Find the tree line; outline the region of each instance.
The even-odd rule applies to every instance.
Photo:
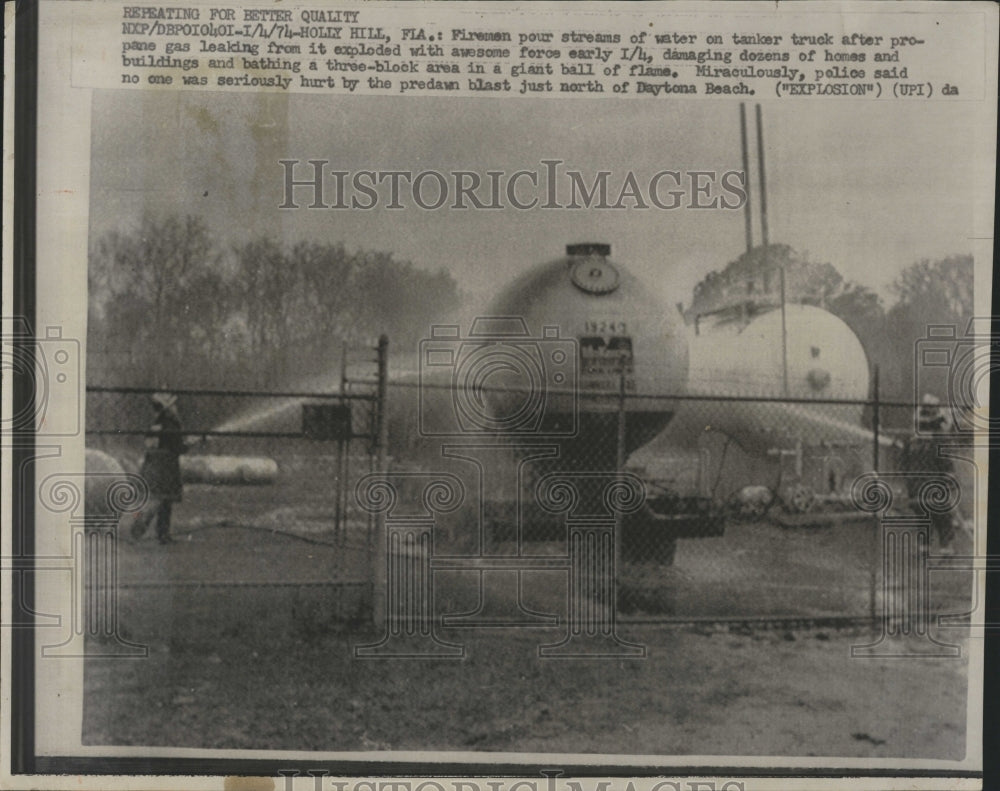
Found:
[[[365,355],[380,333],[388,333],[396,348],[413,348],[428,325],[452,314],[461,301],[457,283],[445,270],[427,271],[384,251],[348,250],[343,243],[300,242],[287,247],[264,235],[230,247],[219,246],[206,222],[195,216],[146,218],[135,232],[109,232],[98,239],[89,252],[88,382],[108,386],[125,386],[288,389],[295,381],[338,370],[342,347]]]
[[[348,250],[343,243],[300,242],[286,246],[264,235],[228,247],[219,244],[202,217],[145,218],[134,232],[108,232],[91,245],[89,267],[88,381],[93,384],[121,386],[288,389],[294,382],[337,370],[343,346],[365,357],[379,334],[387,333],[395,349],[413,349],[431,324],[454,315],[462,300],[458,285],[448,272],[421,269],[384,251]],[[903,270],[890,287],[891,305],[869,288],[846,281],[831,263],[816,263],[785,244],[755,248],[699,281],[684,316],[734,314],[742,305],[777,306],[782,269],[787,301],[819,305],[844,320],[861,339],[873,368],[878,365],[883,400],[910,400],[917,384],[943,399],[949,398],[948,370],[924,371],[917,361],[918,346],[931,324],[954,325],[960,337],[973,314],[973,260],[970,254],[916,262]]]
[[[890,304],[869,288],[845,280],[833,264],[815,262],[786,244],[772,244],[766,249],[757,246],[718,271],[711,272],[696,285],[691,305],[684,312],[690,322],[698,315],[728,316],[737,321],[737,314],[745,304],[756,304],[766,309],[780,305],[781,273],[783,269],[787,302],[818,305],[842,319],[857,334],[866,351],[872,372],[878,367],[880,399],[890,401],[910,401],[928,392],[945,401],[955,396],[952,390],[957,378],[948,366],[926,367],[918,355],[932,324],[954,327],[957,347],[973,315],[974,265],[972,255],[954,255],[938,260],[922,259],[906,267],[890,285]]]

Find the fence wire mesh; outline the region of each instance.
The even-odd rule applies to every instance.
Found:
[[[571,403],[555,394],[536,428],[520,433],[489,423],[461,423],[461,404],[451,387],[410,381],[390,382],[384,395],[369,381],[333,394],[186,391],[175,394],[189,451],[182,457],[183,497],[172,509],[172,546],[165,553],[131,513],[119,520],[117,589],[121,635],[136,637],[156,626],[164,595],[190,617],[222,619],[219,628],[250,629],[250,604],[286,610],[291,632],[307,640],[350,623],[380,624],[405,635],[466,626],[555,626],[597,633],[619,621],[693,622],[859,620],[901,613],[899,601],[913,595],[890,562],[884,519],[909,515],[923,526],[921,604],[926,616],[963,616],[974,604],[971,567],[940,558],[971,553],[975,470],[968,433],[923,431],[916,404],[692,395],[637,396],[627,393],[575,393]],[[88,393],[88,462],[99,453],[139,476],[150,432],[150,390],[93,387]],[[920,484],[943,476],[956,491],[945,508],[921,512]],[[891,503],[869,501],[857,485],[868,476],[891,492]],[[238,594],[252,587],[265,597]],[[572,403],[572,420],[559,410]]]
[[[909,516],[925,525],[930,583],[925,607],[932,616],[968,612],[974,595],[971,571],[946,564],[933,569],[933,557],[971,552],[972,467],[956,459],[946,463],[931,458],[969,444],[968,433],[928,436],[917,428],[918,404],[882,404],[875,400],[690,395],[638,396],[622,393],[577,393],[575,428],[560,433],[557,422],[521,435],[458,423],[455,393],[445,386],[399,382],[390,388],[390,471],[445,473],[463,481],[463,507],[435,519],[433,533],[435,558],[430,562],[439,591],[438,603],[461,613],[494,608],[497,623],[505,622],[496,599],[508,597],[507,621],[530,621],[526,612],[564,617],[573,600],[571,547],[574,523],[614,521],[616,610],[619,620],[674,622],[783,619],[808,621],[878,619],[901,593],[887,577],[884,520]],[[962,493],[945,515],[921,512],[913,479],[953,474]],[[636,509],[609,509],[603,476],[636,478],[642,486],[642,505]],[[896,495],[890,507],[873,510],[863,502],[856,483],[876,471]],[[555,513],[543,503],[545,483],[561,475],[573,489],[573,506]],[[591,574],[605,574],[596,555]],[[507,574],[516,581],[501,585],[501,565]],[[452,555],[476,559],[464,565]]]
[[[114,585],[117,598],[118,634],[96,630],[98,638],[143,640],[155,634],[165,599],[194,620],[215,617],[219,628],[247,628],[247,607],[255,603],[286,612],[292,628],[307,633],[368,618],[371,608],[373,519],[358,507],[353,491],[356,481],[373,470],[376,399],[370,386],[353,386],[335,394],[181,390],[173,392],[186,451],[180,455],[181,497],[170,507],[169,530],[161,531],[159,507],[162,501],[152,485],[145,505],[118,514]],[[147,453],[159,442],[151,389],[91,387],[87,399],[87,473],[120,471],[148,480]],[[171,546],[157,543],[164,531]],[[95,597],[95,579],[86,589]]]

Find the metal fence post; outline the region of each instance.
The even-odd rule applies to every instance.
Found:
[[[335,543],[342,546],[346,532],[346,524],[347,498],[348,494],[345,465],[345,456],[349,453],[352,436],[345,438],[340,438],[337,443],[335,503]],[[342,350],[339,389],[339,402],[342,406],[347,403],[345,398],[347,375],[347,351],[346,340],[342,344]],[[353,435],[353,425],[351,425],[349,434]]]
[[[377,386],[375,410],[376,419],[375,434],[375,456],[376,472],[384,475],[387,471],[387,458],[388,426],[386,404],[387,396],[388,336],[384,334],[379,337],[377,352]],[[386,516],[384,511],[380,511],[375,518],[375,527],[373,539],[369,544],[373,586],[372,591],[372,610],[373,624],[377,627],[385,622],[386,610],[386,558],[379,556],[386,546]]]
[[[617,411],[616,458],[616,475],[621,480],[625,465],[626,457],[626,405],[625,401],[626,387],[626,359],[623,355],[621,362]],[[613,594],[611,604],[613,610],[612,617],[617,616],[619,586],[617,576],[621,574],[622,550],[623,519],[621,513],[616,509],[614,516],[614,544],[612,548],[614,560],[615,577],[611,582]]]
[[[874,439],[873,452],[873,471],[878,473],[879,469],[879,460],[880,401],[879,366],[875,364],[873,374],[873,435]]]
[[[881,566],[883,545],[882,524],[880,519],[875,514],[871,531],[870,552],[869,607],[869,614],[874,627],[878,617],[877,597],[878,593],[878,573]],[[878,476],[880,459],[879,454],[880,432],[880,392],[879,367],[876,363],[873,372],[873,413],[872,418],[873,440],[873,472]]]
[[[617,418],[616,468],[618,472],[622,471],[625,465],[626,457],[626,384],[625,358],[622,358],[622,362],[619,381],[619,392]]]

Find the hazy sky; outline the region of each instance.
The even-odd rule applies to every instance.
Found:
[[[589,176],[608,169],[617,185],[630,169],[646,179],[659,170],[728,170],[741,168],[737,102],[703,100],[474,99],[118,91],[94,93],[91,174],[92,234],[134,227],[142,213],[202,215],[225,244],[271,233],[287,240],[343,241],[348,248],[385,249],[424,268],[447,267],[467,292],[487,295],[532,263],[558,256],[568,241],[610,241],[614,257],[631,268],[670,304],[690,301],[692,286],[711,269],[719,269],[743,251],[744,229],[742,211],[704,210],[424,211],[412,205],[403,211],[277,210],[283,198],[283,159],[326,159],[341,170],[539,170],[542,158],[558,159]],[[836,266],[846,278],[883,292],[903,267],[920,258],[971,252],[973,149],[977,131],[960,103],[799,100],[764,102],[770,237]],[[756,164],[750,166],[756,202]],[[753,107],[748,106],[753,150]]]

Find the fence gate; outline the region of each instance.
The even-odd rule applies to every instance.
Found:
[[[98,386],[87,387],[87,512],[79,522],[108,535],[112,542],[83,541],[68,566],[80,569],[81,597],[100,630],[77,629],[93,649],[98,642],[105,653],[127,652],[162,639],[183,642],[200,631],[239,633],[263,621],[262,613],[285,613],[289,629],[298,637],[319,638],[341,623],[371,618],[373,516],[357,507],[353,493],[359,479],[372,472],[381,453],[379,439],[384,412],[378,381],[386,376],[386,342],[350,363],[345,353],[338,385],[329,392],[238,390],[172,389],[187,451],[180,458],[183,495],[170,509],[170,544],[157,543],[158,500],[147,495],[142,467],[156,414],[151,397],[164,389]],[[136,493],[132,501],[112,494],[117,482],[125,481]],[[109,521],[107,508],[91,506],[114,501],[114,518]],[[171,607],[162,607],[163,596],[171,597]]]

